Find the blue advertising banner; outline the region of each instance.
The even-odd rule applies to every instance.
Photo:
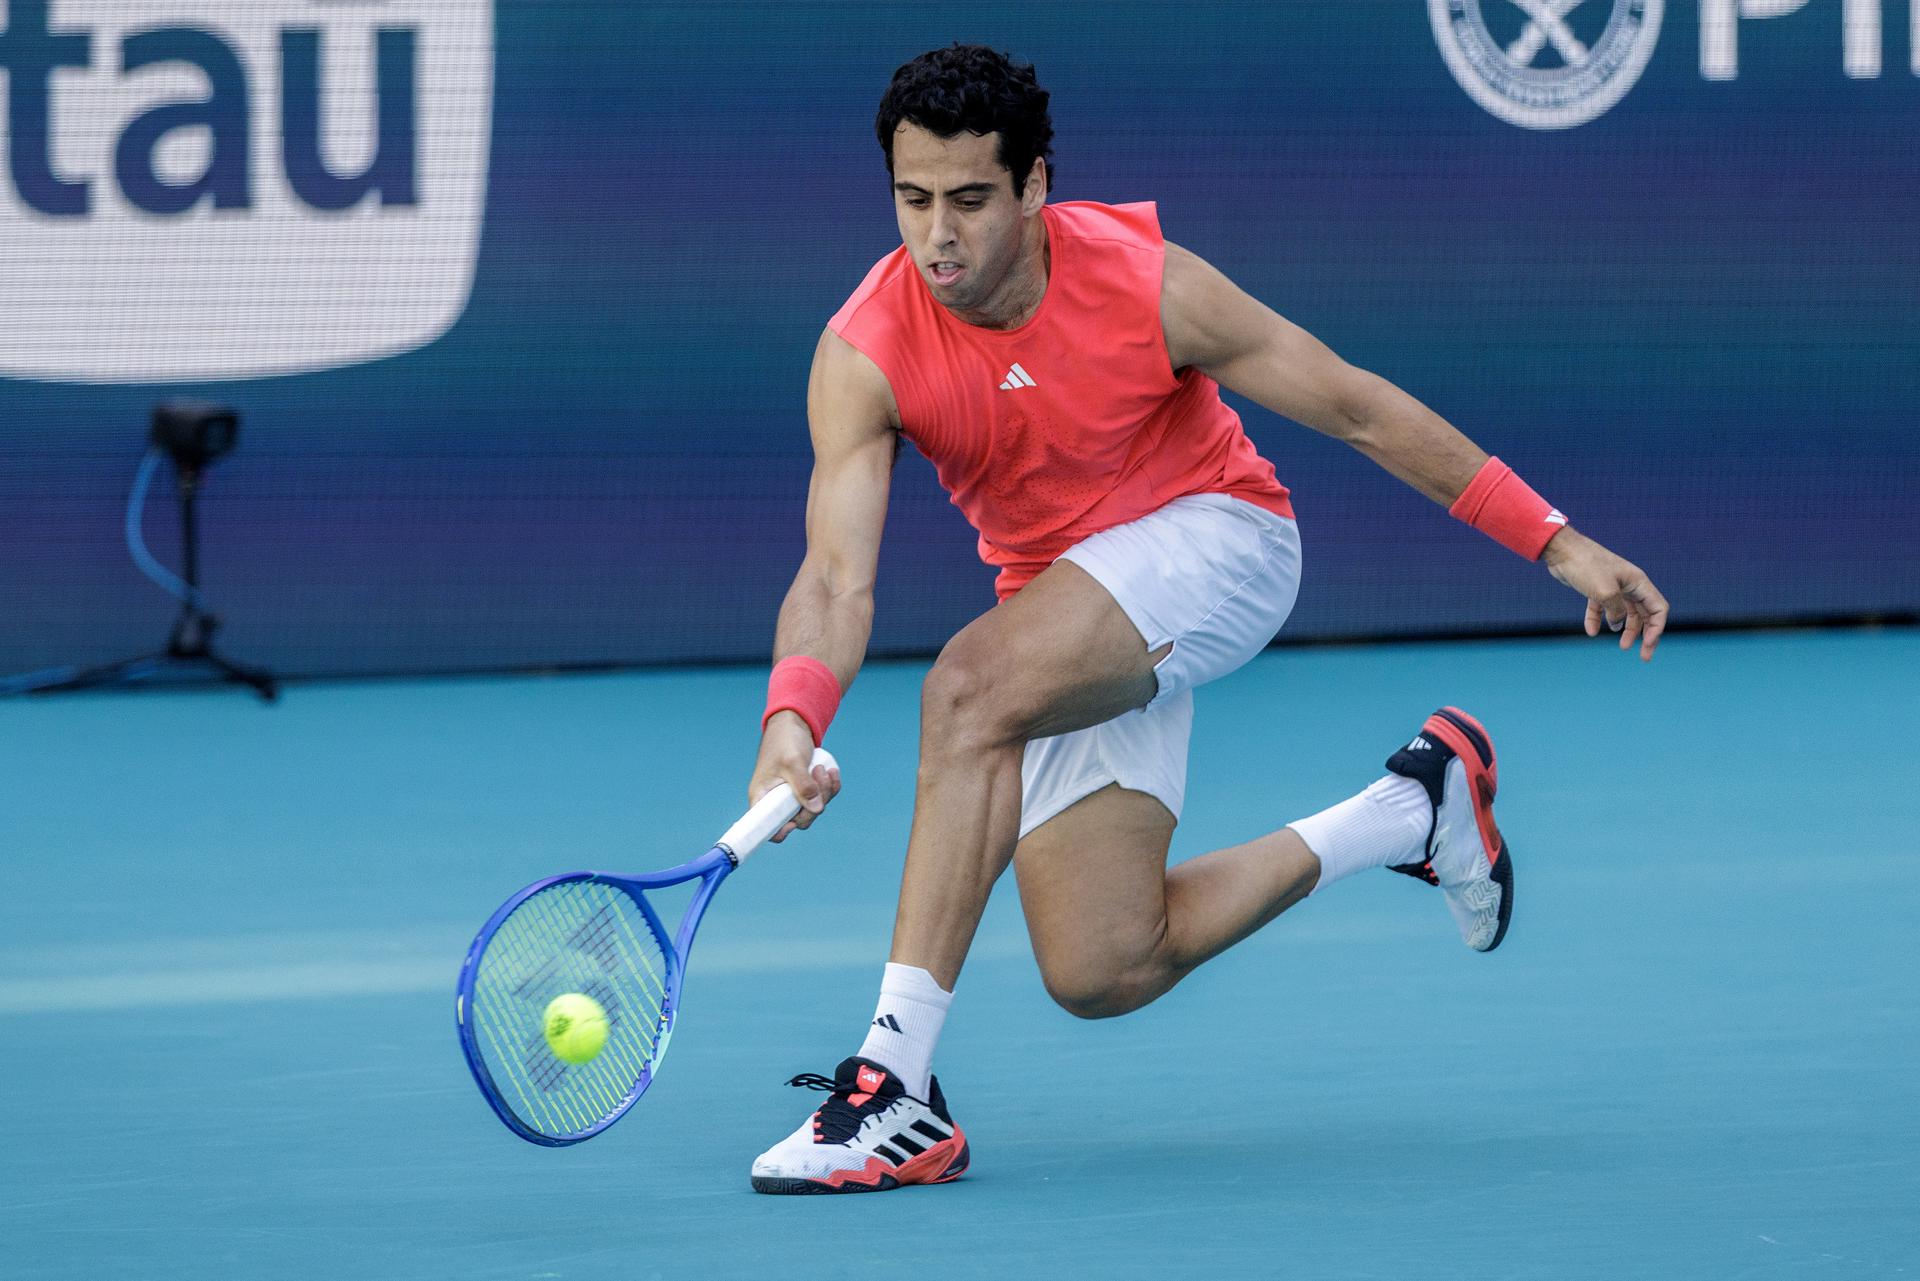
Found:
[[[171,611],[126,555],[120,520],[154,402],[195,395],[240,409],[241,445],[207,475],[203,511],[204,583],[234,651],[294,674],[759,658],[802,547],[808,357],[827,318],[898,238],[871,115],[895,65],[950,40],[989,43],[1034,63],[1054,98],[1058,199],[1157,200],[1165,231],[1350,359],[1404,386],[1509,462],[1578,524],[1652,572],[1683,622],[1913,612],[1920,598],[1920,0],[1294,0],[1209,4],[660,4],[562,0],[0,0],[5,162],[0,199],[0,671],[103,659],[151,646]],[[1578,601],[1337,443],[1241,403],[1249,433],[1294,492],[1307,561],[1294,638],[1577,626]],[[899,465],[879,585],[876,652],[928,652],[993,600],[970,533],[911,451]],[[145,535],[164,560],[177,537],[164,484],[150,500]]]

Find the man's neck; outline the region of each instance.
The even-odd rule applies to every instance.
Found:
[[[1051,266],[1051,246],[1043,217],[1036,215],[1031,221],[1019,260],[997,296],[979,308],[951,311],[954,316],[968,324],[987,329],[1010,330],[1025,324],[1037,313],[1047,290]]]

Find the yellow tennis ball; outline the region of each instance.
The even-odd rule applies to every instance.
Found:
[[[580,993],[567,993],[555,998],[547,1005],[544,1015],[544,1036],[551,1050],[561,1060],[574,1065],[584,1064],[596,1057],[605,1045],[609,1029],[605,1010],[595,999]]]

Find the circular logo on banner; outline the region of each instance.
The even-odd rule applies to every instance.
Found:
[[[1613,107],[1636,83],[1649,61],[1659,37],[1666,0],[1466,0],[1429,0],[1430,17],[1438,44],[1453,76],[1478,104],[1498,118],[1534,130],[1563,129],[1585,124]],[[1602,26],[1598,11],[1609,9]]]

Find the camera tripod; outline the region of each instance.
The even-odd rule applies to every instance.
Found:
[[[147,555],[142,568],[181,600],[181,608],[163,649],[92,667],[56,669],[44,674],[45,679],[24,678],[29,682],[20,692],[43,693],[141,681],[164,669],[197,666],[211,669],[225,681],[247,685],[270,703],[278,697],[277,680],[266,670],[237,663],[219,652],[212,643],[221,621],[205,609],[199,587],[199,549],[197,506],[200,480],[205,464],[232,447],[238,416],[209,406],[186,404],[162,407],[155,415],[154,451],[143,467],[129,511],[128,545],[138,561],[146,552],[138,538],[137,517],[151,469],[163,449],[175,463],[182,541],[182,578],[170,584],[158,575],[172,578]]]

